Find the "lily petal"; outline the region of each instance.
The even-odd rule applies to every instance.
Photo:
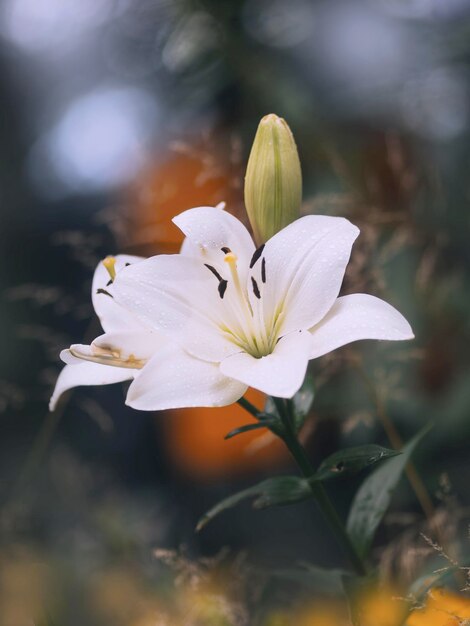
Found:
[[[266,318],[276,313],[276,306],[281,302],[284,315],[282,335],[297,330],[307,330],[320,321],[332,306],[338,295],[350,255],[352,245],[359,233],[359,229],[344,218],[324,216],[306,216],[294,222],[278,233],[267,242],[263,254],[265,258],[265,281],[261,301],[264,308]]]
[[[355,341],[367,339],[386,340],[408,340],[414,337],[412,329],[404,317],[392,306],[379,298],[365,294],[354,294],[339,298],[322,321],[310,330],[312,339],[310,358],[317,358],[341,346]]]
[[[110,277],[108,272],[101,261],[95,271],[92,284],[92,300],[95,311],[100,320],[101,325],[106,332],[135,329],[142,328],[142,324],[131,314],[115,301],[113,296],[114,284],[110,282]],[[129,264],[133,264],[142,261],[142,257],[127,255],[117,255],[115,258],[116,262],[115,267],[117,274]]]
[[[201,250],[201,254],[206,256],[209,262],[218,264],[223,261],[222,248],[228,248],[236,254],[239,260],[239,270],[242,275],[247,271],[249,262],[254,252],[255,248],[253,241],[248,231],[241,221],[219,207],[199,207],[184,211],[172,220],[191,242]],[[189,250],[189,246],[184,252],[186,254]]]
[[[114,292],[116,301],[135,315],[145,324],[176,340],[196,356],[209,361],[219,361],[241,349],[225,337],[219,326],[221,319],[227,324],[227,317],[223,315],[217,281],[210,271],[201,263],[195,262],[194,258],[177,255],[159,255],[125,268],[117,276],[114,283]]]
[[[162,410],[175,408],[196,407],[207,407],[226,406],[238,400],[246,392],[247,386],[223,375],[218,365],[197,359],[188,354],[176,345],[169,345],[165,350],[154,356],[132,383],[127,394],[126,404],[136,409],[143,410]]]
[[[236,354],[224,360],[220,366],[221,372],[225,375],[240,381],[269,395],[286,398],[291,398],[301,386],[305,377],[309,358],[311,337],[307,331],[292,333],[283,337],[277,344],[273,353],[261,358],[255,358],[246,353]]]
[[[49,409],[54,410],[60,397],[65,391],[78,386],[83,386],[104,385],[121,382],[132,379],[137,371],[126,368],[111,367],[104,365],[88,362],[80,361],[77,363],[65,366],[60,373],[50,400]]]
[[[201,247],[196,244],[190,239],[185,237],[181,246],[179,254],[185,256],[196,258],[200,258],[202,252]]]

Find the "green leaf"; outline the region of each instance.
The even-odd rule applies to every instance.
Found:
[[[243,433],[248,432],[262,428],[268,428],[270,425],[274,426],[277,424],[277,420],[273,419],[265,419],[265,420],[255,423],[248,424],[234,429],[227,434],[227,435],[223,438],[227,440],[233,437]]]
[[[377,529],[390,503],[393,493],[414,450],[418,444],[431,428],[427,425],[401,449],[402,455],[391,458],[383,463],[369,476],[365,480],[357,492],[351,507],[347,524],[348,533],[363,558],[367,556]]]
[[[292,413],[294,417],[294,423],[297,432],[301,429],[312,408],[315,393],[314,392],[313,380],[311,376],[307,375],[301,387],[291,400],[287,400],[292,404]],[[280,418],[280,417],[274,402],[271,397],[267,397],[265,405],[264,412]]]
[[[401,452],[373,444],[369,444],[361,446],[347,448],[334,453],[322,462],[314,476],[314,480],[325,481],[346,474],[358,472],[363,469],[385,459],[401,454]]]
[[[304,479],[294,476],[285,476],[268,479],[245,490],[239,492],[223,500],[205,514],[199,521],[196,528],[197,531],[201,530],[207,523],[222,512],[233,507],[243,500],[254,497],[255,499],[253,505],[255,509],[260,509],[275,505],[284,505],[300,501],[311,497],[312,493],[308,482]]]

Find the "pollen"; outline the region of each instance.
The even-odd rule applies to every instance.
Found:
[[[107,270],[112,281],[114,281],[114,280],[116,276],[116,268],[115,270],[116,258],[113,256],[107,256],[102,262],[103,265],[106,269]]]

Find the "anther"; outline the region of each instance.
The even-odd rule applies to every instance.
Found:
[[[218,291],[221,299],[223,299],[224,295],[228,285],[228,281],[224,279],[221,279],[218,286]]]
[[[256,281],[252,276],[251,278],[253,290],[254,295],[259,299],[261,298],[261,294],[257,283]]]
[[[257,261],[260,257],[264,249],[265,245],[266,244],[263,244],[255,250],[251,259],[249,267],[252,269]]]
[[[102,288],[98,288],[96,292],[97,294],[101,294],[106,295],[112,298],[113,298],[112,294],[107,291],[107,290]]]
[[[231,252],[230,248],[226,247],[222,247],[221,250],[221,251],[225,253],[223,254],[227,254],[231,253]]]
[[[105,267],[109,274],[111,281],[115,281],[114,280],[116,276],[116,271],[115,267],[116,261],[115,257],[111,256],[107,256],[102,262],[103,266]]]
[[[264,256],[262,260],[261,271],[261,278],[263,283],[266,283],[266,263],[265,258]]]
[[[208,264],[204,264],[219,281],[219,282],[223,280],[222,277],[214,267]]]

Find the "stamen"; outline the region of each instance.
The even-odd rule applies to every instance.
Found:
[[[238,257],[231,251],[225,254],[224,260],[229,266],[232,277],[235,287],[240,299],[248,309],[251,315],[253,314],[251,308],[251,306],[249,302],[245,292],[241,285],[237,267],[237,263]]]
[[[256,281],[252,276],[251,278],[253,290],[254,295],[259,299],[261,299],[261,294],[258,285]]]
[[[231,253],[231,252],[230,248],[226,247],[222,247],[221,250],[221,251],[225,253],[223,254],[227,254]]]
[[[91,354],[81,352],[74,348],[70,348],[70,353],[77,358],[87,361],[115,367],[134,369],[141,369],[144,367],[146,360],[138,359],[131,353],[126,359],[121,358],[119,351],[115,350],[102,348],[97,346],[92,346],[93,353]]]
[[[108,296],[112,298],[115,297],[105,289],[101,288],[98,288],[96,292],[98,294],[103,294]]]
[[[259,248],[256,249],[253,255],[249,265],[250,269],[252,269],[257,261],[260,257],[264,249],[265,245],[266,244],[262,244]]]
[[[228,285],[228,281],[224,279],[221,279],[218,286],[218,291],[221,299],[223,299],[224,295]]]
[[[115,257],[111,256],[107,256],[102,262],[103,266],[105,267],[109,274],[112,282],[114,280],[116,276],[116,271],[115,267],[116,261]]]
[[[219,282],[223,280],[222,277],[214,267],[206,263],[204,264],[219,281]]]
[[[264,256],[262,260],[261,271],[261,278],[263,283],[266,283],[266,263],[265,258]]]

